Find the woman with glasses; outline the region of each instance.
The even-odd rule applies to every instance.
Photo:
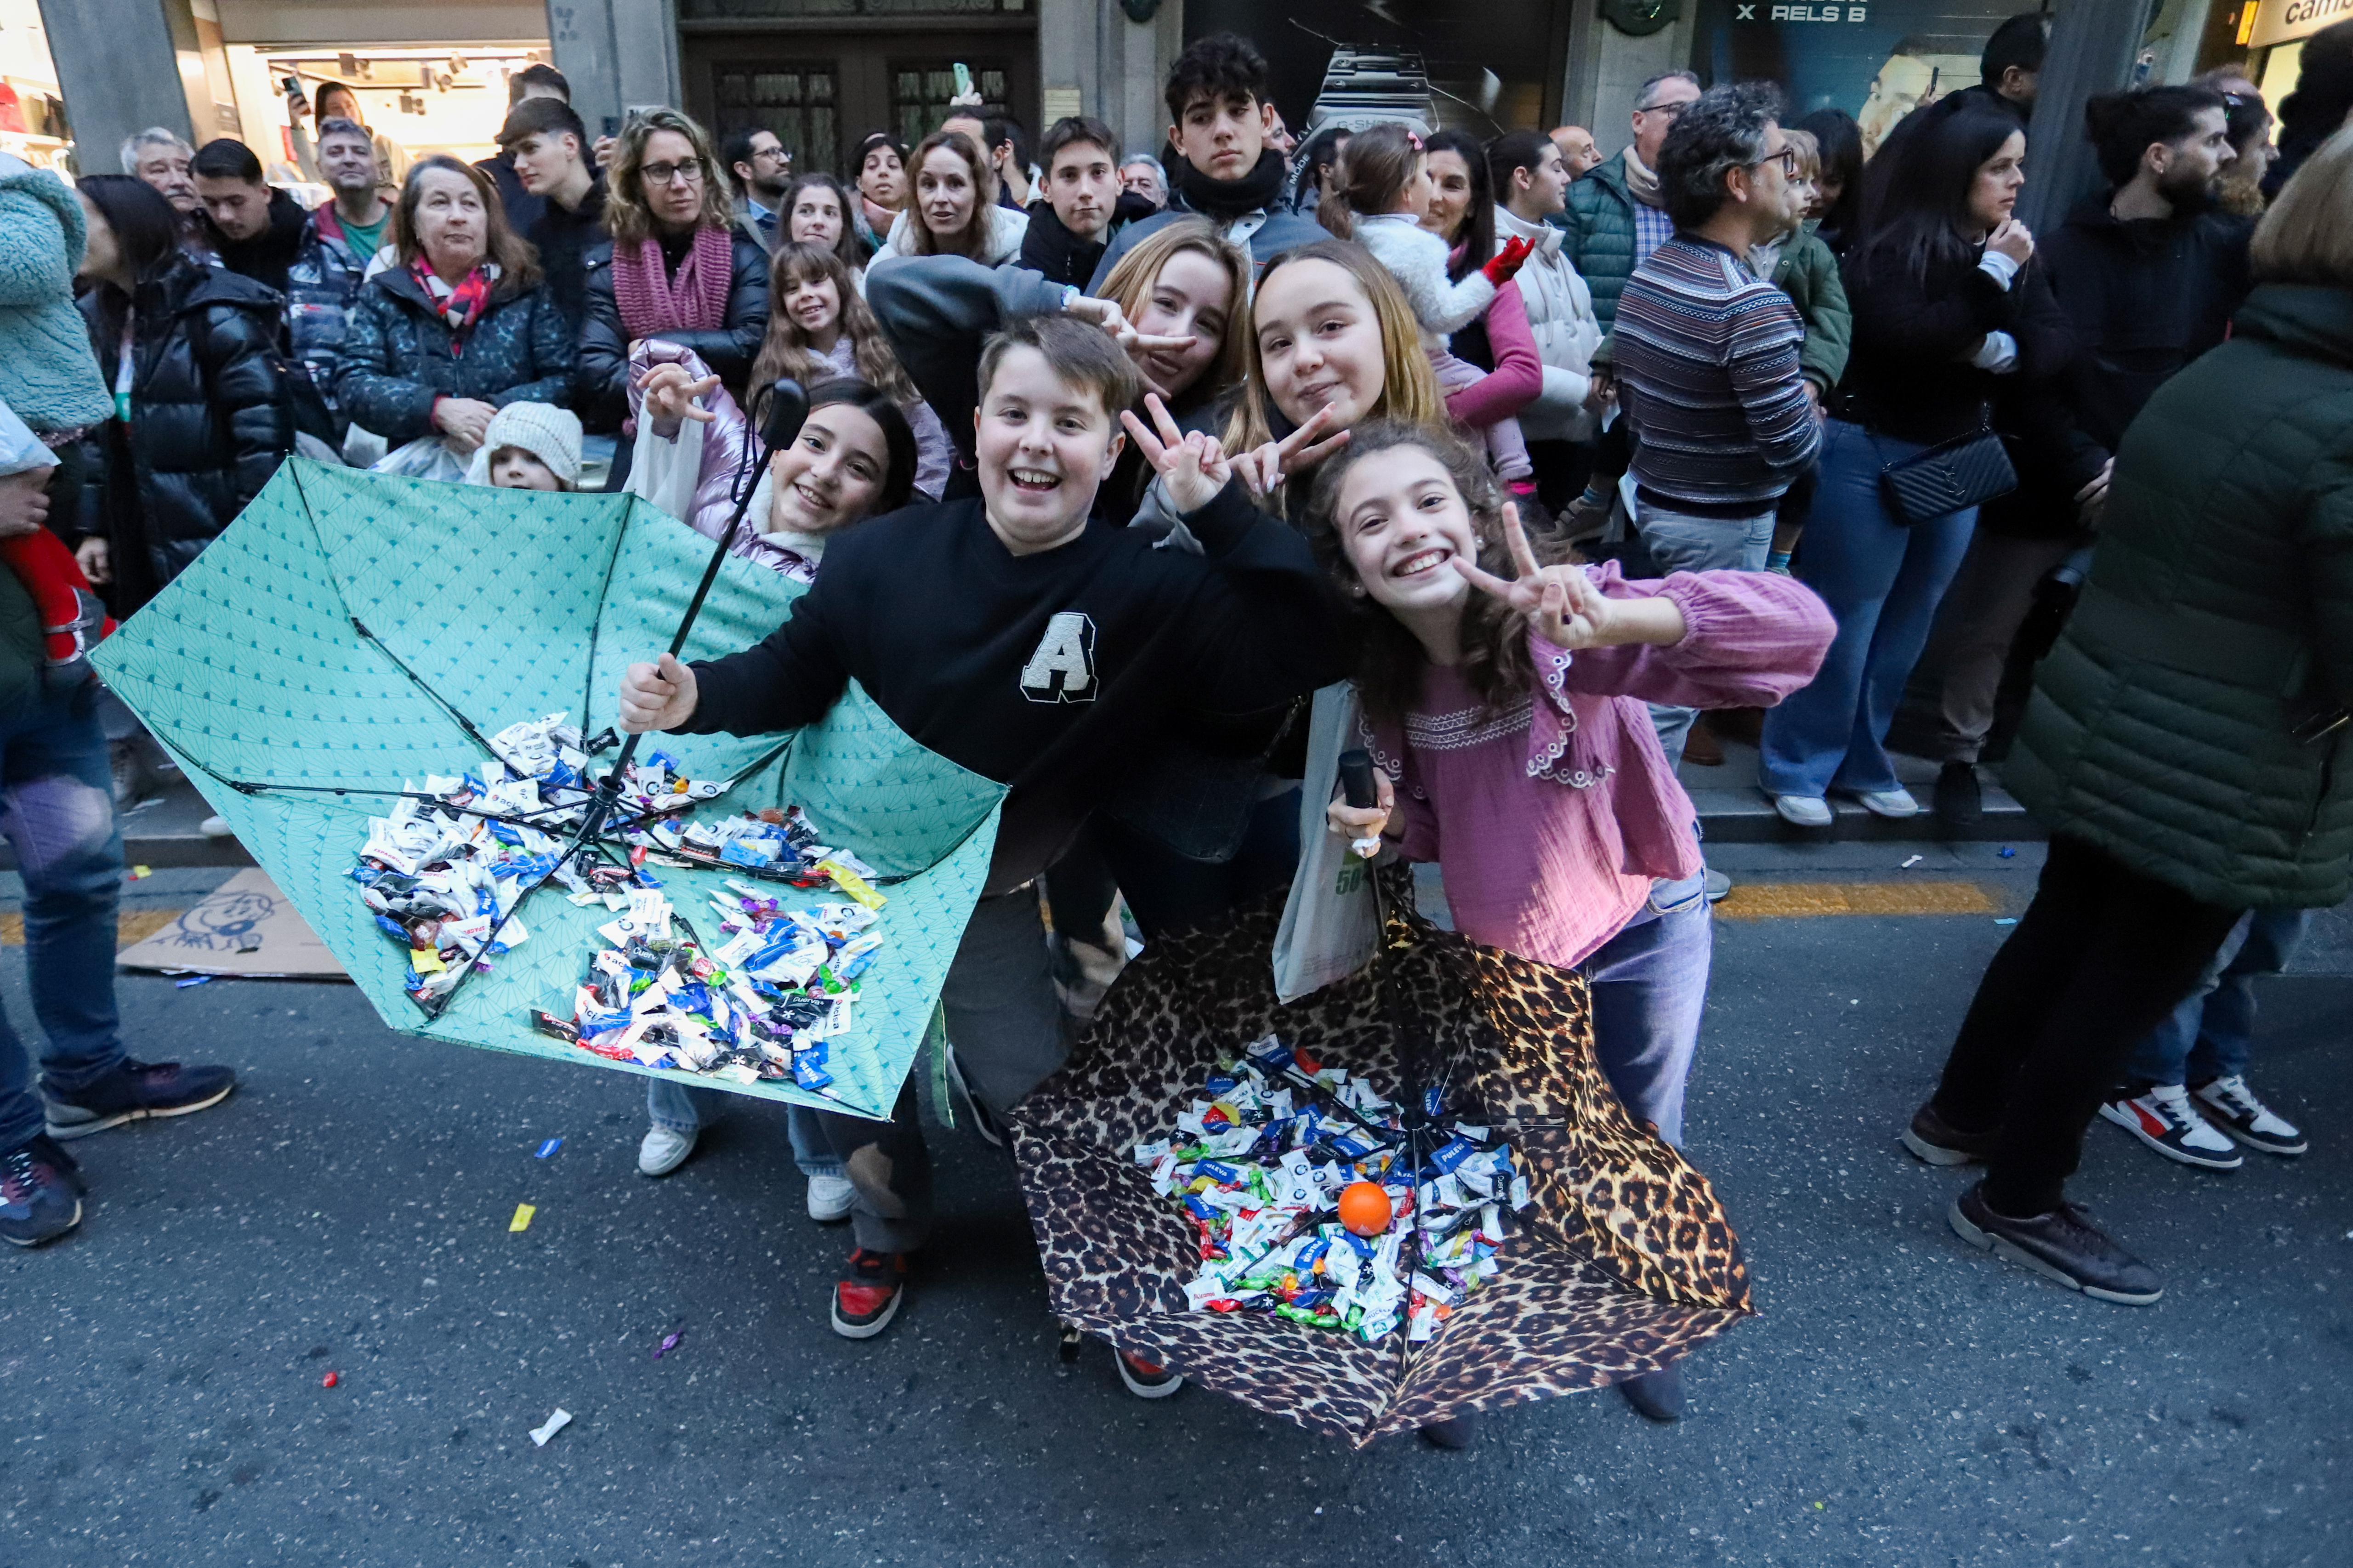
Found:
[[[627,415],[629,350],[649,338],[676,343],[694,353],[740,401],[746,398],[746,382],[765,333],[769,312],[768,255],[734,225],[731,197],[705,131],[676,110],[657,109],[632,117],[621,133],[610,171],[607,221],[613,238],[586,256],[586,308],[579,346],[581,409],[591,430],[617,431]],[[625,458],[616,463],[615,485],[625,477]]]
[[[1817,679],[1766,715],[1759,782],[1788,822],[1827,829],[1834,818],[1826,795],[1837,789],[1883,817],[1911,817],[1921,806],[1897,779],[1883,745],[1895,707],[1976,528],[1979,494],[1938,515],[1926,515],[1917,488],[1908,509],[1891,497],[1889,469],[1949,443],[1993,446],[1988,406],[2001,378],[2055,374],[2073,353],[2073,339],[2035,256],[2035,237],[2011,213],[2024,181],[2025,136],[2013,114],[1962,100],[1918,111],[1887,156],[1900,161],[1875,187],[1841,270],[1853,325],[1850,359],[1831,407],[1797,574],[1831,605],[1840,630]],[[1988,468],[1957,458],[1964,491]]]

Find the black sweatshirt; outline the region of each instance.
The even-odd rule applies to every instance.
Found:
[[[1844,258],[1842,275],[1852,316],[1852,351],[1832,407],[1838,416],[1900,439],[1933,444],[1969,434],[1984,426],[1988,404],[2011,377],[2042,377],[2058,373],[2074,351],[2068,322],[2052,298],[2044,268],[2031,259],[2005,289],[1978,266],[1975,256],[1933,263],[1925,278],[1911,276],[1899,262],[1857,249]],[[2008,331],[2018,345],[2019,365],[2002,377],[1972,366],[1964,359],[1987,333]]]
[[[855,678],[898,726],[921,743],[982,775],[1009,784],[987,887],[992,893],[1021,885],[1052,864],[1118,771],[1158,752],[1150,742],[1181,706],[1240,715],[1282,704],[1346,675],[1335,599],[1302,535],[1255,510],[1239,480],[1186,521],[1207,554],[1156,548],[1145,531],[1092,521],[1074,542],[1017,558],[997,539],[977,499],[909,508],[859,527],[829,544],[816,580],[780,629],[749,650],[695,667],[701,698],[686,731],[760,734],[798,728],[821,718]]]

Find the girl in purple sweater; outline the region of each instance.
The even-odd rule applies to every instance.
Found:
[[[1812,678],[1836,630],[1821,601],[1799,583],[1775,575],[1716,570],[1629,583],[1616,568],[1540,563],[1482,461],[1448,434],[1388,422],[1359,426],[1316,474],[1307,528],[1345,594],[1362,607],[1357,676],[1364,743],[1377,762],[1377,807],[1329,806],[1331,830],[1354,839],[1385,836],[1409,859],[1439,862],[1456,928],[1474,940],[1538,962],[1580,969],[1591,984],[1596,1056],[1630,1113],[1679,1146],[1684,1083],[1695,1048],[1713,945],[1693,805],[1665,759],[1645,703],[1702,708],[1773,705]],[[1678,1367],[1626,1384],[1628,1399],[1652,1419],[1674,1420],[1682,1408]]]

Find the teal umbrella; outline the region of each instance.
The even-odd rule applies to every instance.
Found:
[[[484,736],[560,711],[587,737],[614,726],[622,670],[669,646],[712,554],[711,542],[633,496],[553,494],[401,479],[292,458],[219,540],[100,648],[98,667],[311,923],[390,1026],[406,1033],[886,1117],[927,1031],[944,975],[987,871],[1004,789],[909,739],[856,684],[822,722],[787,737],[651,736],[690,778],[731,784],[678,823],[798,804],[828,844],[849,849],[881,875],[882,949],[864,974],[850,1031],[829,1040],[830,1095],[613,1061],[533,1030],[535,1011],[566,1017],[609,910],[575,905],[551,881],[513,909],[526,938],[470,975],[431,1016],[404,989],[409,956],[379,928],[350,874],[369,826],[427,778],[480,771],[493,762]],[[681,656],[709,658],[748,647],[780,625],[799,588],[761,565],[727,556]],[[740,870],[648,867],[689,921],[712,920],[710,902]],[[763,885],[788,906],[840,900],[839,891]]]

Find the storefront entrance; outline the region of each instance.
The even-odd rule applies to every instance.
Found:
[[[1008,112],[1036,130],[1039,92],[1035,33],[1026,25],[1018,29],[931,27],[916,30],[710,32],[683,29],[681,64],[688,110],[720,137],[741,127],[771,129],[794,156],[795,171],[844,174],[844,160],[867,133],[887,127],[911,148],[943,120],[955,89],[954,66],[964,64],[985,100],[984,113]]]

